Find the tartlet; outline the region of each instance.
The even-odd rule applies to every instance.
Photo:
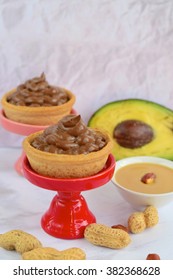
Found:
[[[13,121],[26,124],[47,126],[55,123],[64,116],[70,113],[74,104],[76,99],[74,94],[70,91],[64,88],[57,87],[49,85],[45,78],[44,72],[40,77],[37,77],[27,81],[23,84],[18,86],[17,88],[13,89],[5,94],[2,98],[1,102],[4,113],[7,118]],[[67,95],[67,99],[63,104],[55,105],[57,104],[52,102],[54,102],[53,96],[58,95],[58,92],[62,92]],[[23,95],[21,100],[15,104],[14,103],[10,103],[10,99],[15,95],[17,91],[23,91]],[[29,100],[31,93],[32,97],[29,104],[25,104],[25,100]],[[34,102],[35,98],[39,98],[39,102]],[[49,99],[49,103],[45,103],[44,99],[45,99]],[[50,94],[50,90],[56,94]],[[49,91],[49,94],[46,94],[46,91]],[[43,97],[43,91],[44,92],[44,98]],[[40,98],[39,95],[40,94],[42,95]]]
[[[78,116],[71,114],[64,117],[55,125],[49,127],[45,130],[34,133],[26,137],[23,142],[23,148],[33,170],[39,174],[55,178],[80,178],[94,175],[103,169],[112,148],[112,141],[109,135],[96,129],[92,129],[85,126],[79,114]],[[56,135],[49,134],[50,131],[56,131],[59,138],[63,144],[64,150],[60,145],[56,140]],[[65,128],[71,131],[69,136],[67,130],[60,135],[65,122]],[[95,135],[95,140],[89,141],[93,139],[91,135]],[[49,141],[49,145],[45,145],[45,141]],[[71,142],[66,141],[68,138]],[[84,134],[81,133],[85,130]],[[80,140],[80,144],[76,144],[79,142]],[[69,126],[69,121],[71,122]]]

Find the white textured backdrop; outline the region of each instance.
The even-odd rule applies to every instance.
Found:
[[[120,99],[135,97],[154,101],[173,109],[173,0],[167,0],[39,0],[0,0],[0,98],[7,91],[29,78],[40,75],[44,71],[49,82],[53,84],[66,87],[75,93],[77,99],[75,107],[86,122],[95,110],[108,102]],[[21,144],[21,137],[8,132],[0,126],[0,146],[16,146]]]

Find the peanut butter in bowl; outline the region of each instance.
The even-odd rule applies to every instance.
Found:
[[[158,207],[164,206],[173,201],[173,161],[162,158],[149,156],[137,156],[123,159],[116,162],[116,168],[112,180],[116,187],[116,189],[123,198],[129,203],[136,208],[141,208],[146,206],[151,205]]]
[[[160,164],[148,163],[133,163],[135,164],[130,164],[123,167],[119,169],[116,173],[115,178],[116,176],[116,181],[123,186],[128,189],[136,192],[152,194],[158,194],[170,192],[173,192],[173,169],[169,167]]]

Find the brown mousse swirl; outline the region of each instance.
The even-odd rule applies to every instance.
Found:
[[[49,127],[43,131],[40,135],[35,138],[31,144],[35,148],[47,152],[61,154],[86,154],[97,151],[101,149],[105,146],[107,142],[103,134],[99,132],[87,127],[83,121],[80,115],[75,115],[71,114],[64,117],[56,124]]]
[[[50,85],[49,84],[46,80],[45,74],[43,72],[40,77],[36,77],[32,79],[26,81],[25,83],[18,86],[15,92],[14,92],[9,96],[7,98],[7,102],[8,102],[14,105],[23,106],[35,107],[46,106],[54,106],[61,105],[67,102],[69,99],[67,92],[64,89]]]

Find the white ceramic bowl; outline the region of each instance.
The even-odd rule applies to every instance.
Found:
[[[116,173],[120,168],[130,164],[139,163],[154,163],[166,166],[173,169],[173,161],[161,158],[149,156],[134,156],[136,157],[131,157],[123,159],[120,160],[116,162],[116,165],[113,177],[112,176],[112,181],[115,185],[116,186],[118,191],[123,198],[135,208],[137,209],[141,209],[149,205],[152,205],[158,208],[167,205],[167,204],[172,202],[173,204],[173,192],[164,193],[160,194],[148,194],[137,192],[130,190],[119,184],[116,180],[115,175]]]

